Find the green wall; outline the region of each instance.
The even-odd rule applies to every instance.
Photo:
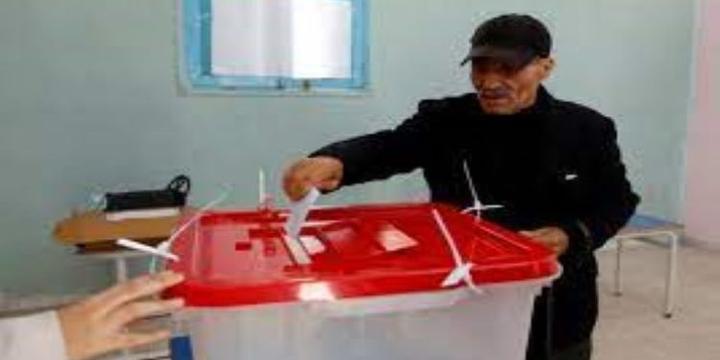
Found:
[[[371,0],[371,91],[361,96],[255,97],[182,95],[177,86],[176,4],[170,0],[71,0],[67,1],[3,0],[0,4],[0,209],[0,292],[84,292],[109,282],[109,267],[101,263],[79,259],[50,239],[52,223],[75,207],[83,207],[92,192],[161,186],[176,173],[189,173],[196,185],[192,201],[199,204],[216,196],[224,182],[236,189],[226,206],[247,207],[254,206],[257,168],[265,167],[278,197],[280,169],[289,161],[326,142],[396,124],[413,111],[419,99],[468,91],[467,70],[457,67],[475,25],[490,15],[508,11],[531,12],[546,20],[556,36],[558,68],[548,87],[559,97],[587,103],[616,118],[623,148],[633,179],[645,198],[643,209],[676,218],[680,208],[681,148],[685,139],[693,28],[693,2],[672,0],[521,0]],[[351,189],[322,201],[338,203],[419,199],[425,192],[418,175]]]

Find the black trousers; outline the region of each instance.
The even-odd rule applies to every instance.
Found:
[[[551,355],[549,360],[590,360],[592,351],[592,342],[588,340],[579,344]]]
[[[534,309],[535,313],[533,319],[533,324],[526,355],[526,360],[590,360],[592,353],[592,342],[590,338],[584,340],[564,348],[558,349],[553,347],[552,343],[553,313],[554,292],[552,288],[544,288],[542,295],[545,299],[544,306],[539,306]]]

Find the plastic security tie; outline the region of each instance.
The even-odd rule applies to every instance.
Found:
[[[217,206],[228,198],[232,190],[228,187],[220,196],[204,205],[186,222],[173,232],[169,238],[158,245],[156,248],[159,252],[169,253],[173,243],[178,237],[181,234],[189,228],[193,224],[200,219],[205,212]],[[149,266],[149,272],[153,274],[156,270],[157,264],[157,256],[154,256],[151,260]]]
[[[432,209],[433,217],[441,232],[449,248],[456,266],[445,278],[441,285],[444,288],[456,286],[463,282],[473,291],[481,295],[482,290],[477,287],[472,279],[471,272],[472,268],[475,264],[463,261],[454,238],[448,229],[445,223],[437,209]]]
[[[496,204],[490,205],[485,205],[480,201],[470,170],[467,160],[463,160],[463,168],[467,183],[473,199],[473,206],[472,206],[461,211],[463,214],[474,213],[476,214],[476,218],[480,219],[483,211],[488,210],[503,208],[505,206]]]

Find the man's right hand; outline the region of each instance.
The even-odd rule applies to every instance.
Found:
[[[343,163],[339,160],[332,157],[322,156],[302,159],[289,166],[284,175],[283,180],[284,191],[291,201],[297,201],[303,198],[310,190],[313,186],[322,191],[332,191],[338,188],[341,182],[343,174]]]

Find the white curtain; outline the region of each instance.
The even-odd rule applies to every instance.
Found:
[[[346,78],[351,77],[351,60],[352,8],[349,0],[212,0],[211,25],[211,61],[213,74],[218,75],[245,76],[280,76],[305,79]]]

